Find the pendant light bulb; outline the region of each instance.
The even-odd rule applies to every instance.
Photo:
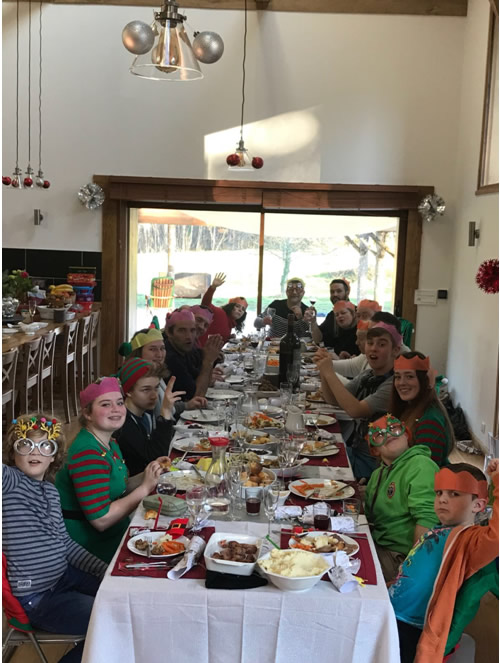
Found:
[[[11,182],[11,186],[16,189],[22,189],[23,187],[23,181],[22,172],[20,168],[16,166],[16,167],[13,173]]]

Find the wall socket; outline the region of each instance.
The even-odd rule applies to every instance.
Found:
[[[481,422],[480,430],[483,435],[486,431],[486,426],[485,422]]]

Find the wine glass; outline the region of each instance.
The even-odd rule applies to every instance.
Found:
[[[314,306],[317,300],[314,298],[310,298],[309,301],[311,307],[315,307]],[[312,338],[312,322],[310,319],[309,324],[309,333],[311,336]]]
[[[279,490],[275,490],[274,483],[266,487],[264,491],[263,500],[263,504],[265,513],[268,519],[268,537],[271,533],[271,521],[274,520],[277,506],[278,506],[279,496]]]
[[[192,521],[191,531],[195,532],[199,530],[199,517],[205,506],[208,495],[208,492],[205,486],[194,486],[186,491],[186,502]]]
[[[175,484],[170,481],[165,475],[161,475],[158,480],[156,490],[157,493],[161,495],[174,495],[177,491]]]
[[[31,320],[31,322],[34,322],[34,316],[36,315],[37,309],[37,303],[35,298],[29,298],[28,303],[28,308]]]
[[[241,500],[241,488],[248,476],[248,468],[243,462],[234,462],[229,466],[228,473],[228,480],[232,506],[231,511],[231,520],[236,520],[235,509],[242,507]]]

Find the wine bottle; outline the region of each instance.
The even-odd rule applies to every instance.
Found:
[[[287,332],[282,338],[280,342],[279,359],[279,375],[280,383],[291,381],[295,392],[298,389],[300,377],[301,342],[294,330],[294,322],[295,318],[294,314],[288,314],[288,328]],[[289,378],[290,374],[293,374],[293,380]]]

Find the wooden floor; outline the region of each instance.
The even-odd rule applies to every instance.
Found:
[[[499,647],[499,612],[498,601],[490,592],[483,599],[479,610],[475,618],[465,631],[474,638],[476,645],[475,663],[498,663],[499,659],[498,653]],[[30,645],[23,645],[15,653],[11,659],[11,663],[39,663],[39,659]],[[484,459],[483,455],[474,455],[455,450],[450,457],[451,462],[465,462],[473,464],[483,469]],[[45,652],[49,663],[56,663],[69,648],[61,645],[44,646]],[[64,430],[67,444],[71,443],[79,429],[78,419],[74,418],[70,425],[64,424]],[[56,402],[54,416],[64,421],[61,404]],[[5,620],[2,626],[5,630]]]

